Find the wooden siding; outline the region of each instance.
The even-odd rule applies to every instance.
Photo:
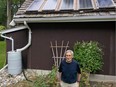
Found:
[[[97,41],[101,44],[103,45],[104,57],[103,55],[104,61],[103,71],[97,73],[99,73],[107,75],[116,75],[115,68],[115,22],[84,22],[78,23],[78,22],[76,23],[34,23],[29,24],[29,25],[32,30],[32,44],[30,48],[23,52],[23,64],[25,67],[26,68],[36,69],[49,70],[51,69],[53,64],[52,53],[50,46],[50,41],[55,42],[56,39],[58,42],[58,44],[61,44],[62,39],[63,40],[67,42],[67,41],[71,42],[69,44],[69,49],[73,49],[73,46],[76,41],[80,41],[85,40],[83,41],[88,41],[92,40],[93,41]],[[22,47],[27,44],[28,36],[28,35],[27,31],[19,31],[21,32],[12,33],[8,35],[11,36],[15,39],[15,49],[18,48]],[[11,45],[9,41],[7,41],[7,51],[11,50]]]

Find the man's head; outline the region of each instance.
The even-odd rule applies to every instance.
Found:
[[[65,52],[66,60],[67,62],[71,62],[74,54],[72,50],[68,50]]]

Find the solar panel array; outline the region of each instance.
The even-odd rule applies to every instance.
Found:
[[[44,11],[63,11],[67,10],[65,11],[72,10],[78,10],[87,9],[85,10],[91,9],[95,9],[96,6],[98,8],[96,9],[104,8],[108,8],[115,7],[115,4],[113,0],[34,0],[26,10],[27,12],[30,11],[28,12],[33,11],[39,12]]]

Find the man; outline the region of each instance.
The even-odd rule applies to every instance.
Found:
[[[73,51],[71,50],[67,50],[65,53],[66,58],[61,62],[59,69],[59,78],[61,87],[79,87],[80,77],[81,79],[81,73],[80,68],[78,62],[73,59]]]

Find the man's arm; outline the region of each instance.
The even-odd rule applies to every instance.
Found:
[[[77,66],[77,72],[78,70],[77,77],[77,82],[80,82],[81,76],[81,71],[79,63]]]
[[[80,82],[81,76],[80,72],[79,74],[78,72],[77,81],[78,82]]]
[[[59,72],[59,75],[58,80],[61,81],[61,74],[63,73]]]
[[[78,72],[77,79],[77,87],[79,87],[80,77],[81,79],[81,74],[79,73]]]

